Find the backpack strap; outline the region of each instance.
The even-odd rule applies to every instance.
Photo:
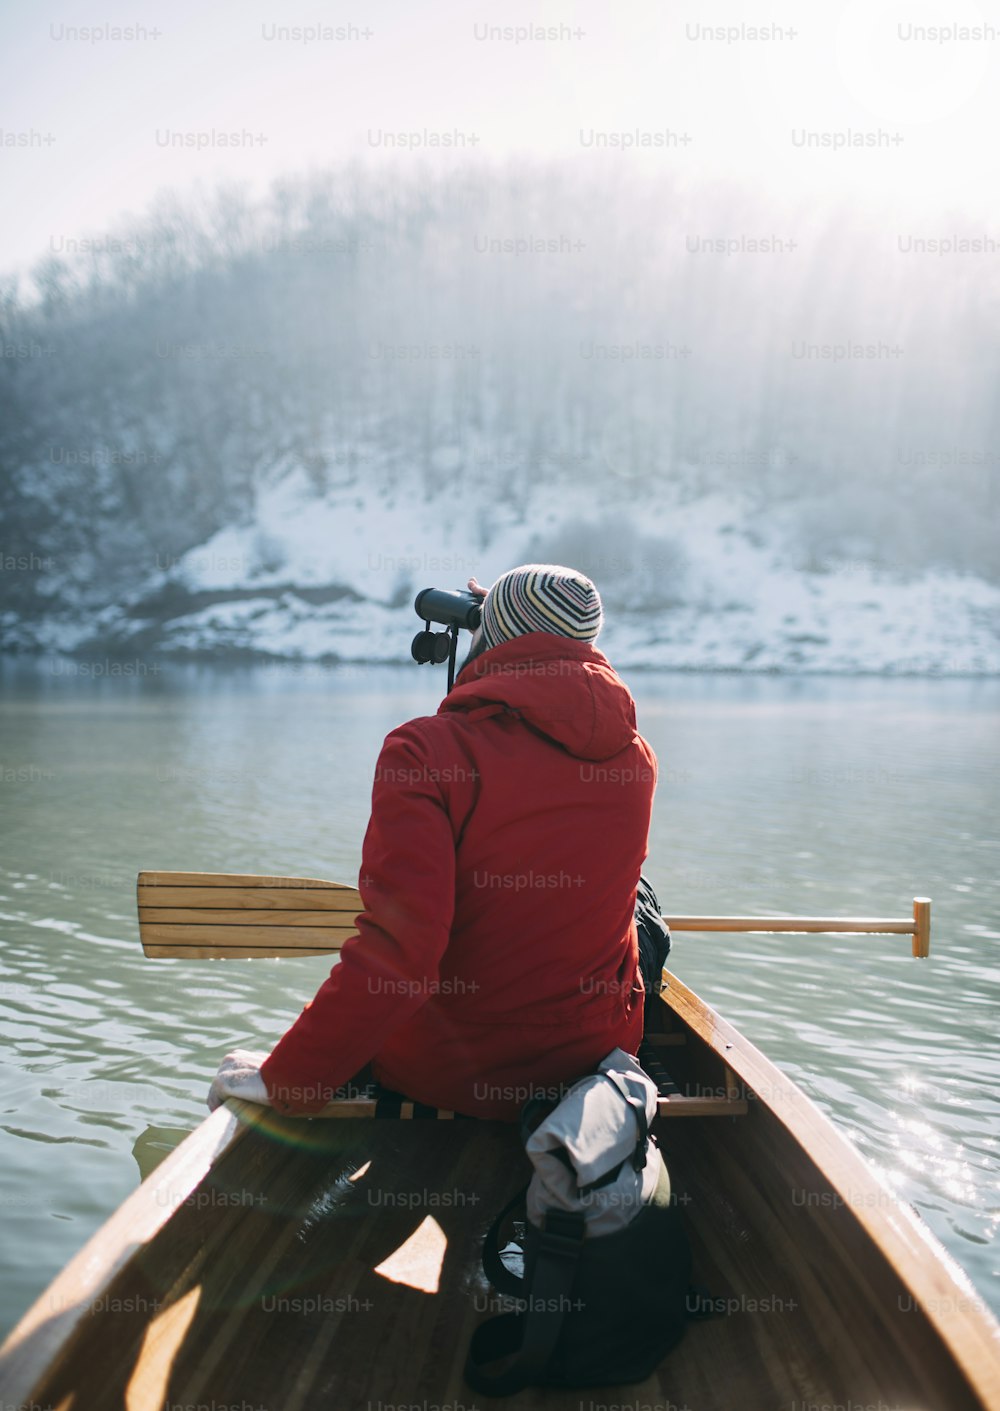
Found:
[[[524,1298],[525,1280],[514,1274],[504,1265],[500,1255],[500,1231],[507,1217],[520,1206],[524,1206],[528,1187],[526,1185],[516,1193],[493,1221],[484,1239],[482,1258],[484,1272],[492,1284],[501,1292],[516,1298]]]
[[[547,1211],[544,1230],[539,1234],[532,1284],[525,1294],[529,1304],[525,1314],[506,1314],[490,1320],[475,1330],[465,1366],[465,1378],[476,1391],[493,1396],[507,1396],[543,1379],[572,1303],[571,1296],[584,1239],[585,1221],[581,1214],[562,1211]],[[490,1370],[488,1365],[503,1357],[511,1358],[504,1371]]]
[[[601,1075],[611,1082],[633,1111],[638,1125],[639,1134],[632,1160],[633,1169],[638,1172],[646,1166],[646,1155],[649,1133],[644,1088],[642,1098],[634,1094],[628,1084],[628,1080],[618,1074],[604,1071]]]
[[[527,1186],[510,1200],[493,1222],[484,1240],[483,1270],[496,1288],[527,1303],[526,1311],[499,1315],[480,1325],[473,1334],[465,1366],[465,1378],[473,1389],[487,1396],[507,1396],[532,1384],[543,1383],[569,1311],[573,1306],[572,1293],[585,1237],[586,1222],[582,1213],[548,1209],[543,1230],[536,1236],[531,1283],[512,1274],[500,1259],[500,1231],[504,1221],[526,1198]],[[623,1076],[604,1072],[605,1076],[632,1110],[638,1126],[638,1139],[631,1159],[634,1170],[641,1171],[646,1165],[649,1136],[645,1088],[637,1096]],[[554,1105],[535,1099],[522,1110],[522,1136],[525,1140]],[[617,1178],[621,1164],[582,1191],[593,1190]],[[565,1152],[557,1153],[571,1165]],[[504,1358],[507,1366],[496,1370]]]

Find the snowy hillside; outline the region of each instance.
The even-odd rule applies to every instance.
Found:
[[[1000,671],[1000,567],[995,509],[1000,499],[1000,431],[987,309],[1000,291],[994,267],[955,258],[945,279],[886,239],[888,214],[847,227],[833,208],[773,208],[748,189],[648,184],[617,169],[471,167],[454,180],[335,171],[289,181],[256,203],[233,191],[191,208],[168,201],[79,257],[42,260],[30,291],[0,288],[0,651],[231,654],[405,661],[415,623],[411,596],[424,585],[459,585],[532,559],[572,564],[594,576],[608,609],[602,645],[621,664],[696,669],[992,673]],[[794,232],[794,254],[718,257],[690,236],[738,229]],[[528,233],[547,254],[515,255],[509,237]]]
[[[683,504],[621,505],[589,521],[564,492],[539,486],[527,507],[499,509],[485,532],[466,522],[460,506],[447,496],[421,501],[402,493],[367,496],[354,490],[318,497],[302,474],[292,474],[262,495],[249,524],[223,529],[95,617],[69,611],[7,632],[11,643],[51,650],[219,656],[247,653],[307,660],[404,661],[418,623],[411,604],[416,591],[425,586],[462,586],[471,573],[487,584],[508,566],[539,559],[571,562],[591,573],[605,597],[607,621],[599,645],[620,666],[697,669],[970,674],[1000,673],[1000,590],[972,577],[938,571],[904,580],[851,561],[814,565],[811,571],[792,565],[779,521],[755,528],[752,512],[727,497],[712,494]]]

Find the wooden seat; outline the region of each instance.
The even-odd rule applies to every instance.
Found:
[[[641,1044],[638,1057],[641,1065],[657,1085],[659,1097],[658,1116],[662,1118],[733,1116],[746,1116],[748,1101],[735,1089],[728,1095],[687,1096],[674,1080],[661,1055],[671,1047],[683,1044],[683,1035],[649,1035]],[[397,1092],[384,1088],[373,1079],[366,1082],[359,1077],[352,1081],[347,1092],[335,1096],[317,1116],[327,1119],[365,1118],[379,1120],[475,1120],[456,1113],[416,1102]]]

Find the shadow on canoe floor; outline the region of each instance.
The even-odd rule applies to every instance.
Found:
[[[478,1401],[461,1374],[471,1332],[485,1317],[509,1307],[489,1287],[478,1264],[482,1236],[499,1207],[525,1182],[530,1170],[514,1126],[495,1123],[292,1122],[269,1113],[231,1145],[149,1241],[137,1247],[34,1392],[36,1403],[65,1411],[206,1407],[259,1411],[451,1404],[453,1411],[469,1411]],[[896,1332],[890,1340],[872,1326],[871,1299],[895,1297],[895,1289],[851,1286],[851,1212],[818,1213],[831,1258],[817,1245],[794,1262],[787,1232],[789,1213],[753,1179],[753,1147],[739,1148],[755,1123],[723,1121],[676,1124],[661,1138],[693,1240],[696,1279],[725,1301],[725,1315],[693,1326],[654,1376],[636,1386],[573,1391],[531,1390],[496,1405],[555,1408],[612,1403],[679,1411],[807,1411],[811,1404],[880,1405],[895,1411],[958,1411],[974,1404],[956,1382],[953,1399],[923,1398],[919,1316],[886,1315]],[[788,1172],[790,1182],[808,1180],[808,1171]],[[912,1365],[904,1341],[914,1337]],[[45,1324],[29,1336],[48,1337]]]

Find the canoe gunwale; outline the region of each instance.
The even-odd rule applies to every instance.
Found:
[[[0,1377],[4,1404],[31,1406],[39,1402],[34,1392],[42,1378],[48,1378],[71,1343],[81,1323],[139,1251],[174,1217],[220,1159],[231,1151],[252,1124],[253,1104],[231,1101],[218,1108],[196,1127],[114,1211],[27,1310],[0,1347]]]
[[[1000,1326],[971,1280],[910,1203],[897,1195],[803,1090],[731,1024],[666,968],[661,998],[667,1009],[744,1085],[750,1098],[748,1120],[753,1121],[755,1107],[768,1110],[787,1132],[789,1141],[807,1153],[834,1195],[838,1197],[913,1296],[984,1407],[1000,1409]]]

